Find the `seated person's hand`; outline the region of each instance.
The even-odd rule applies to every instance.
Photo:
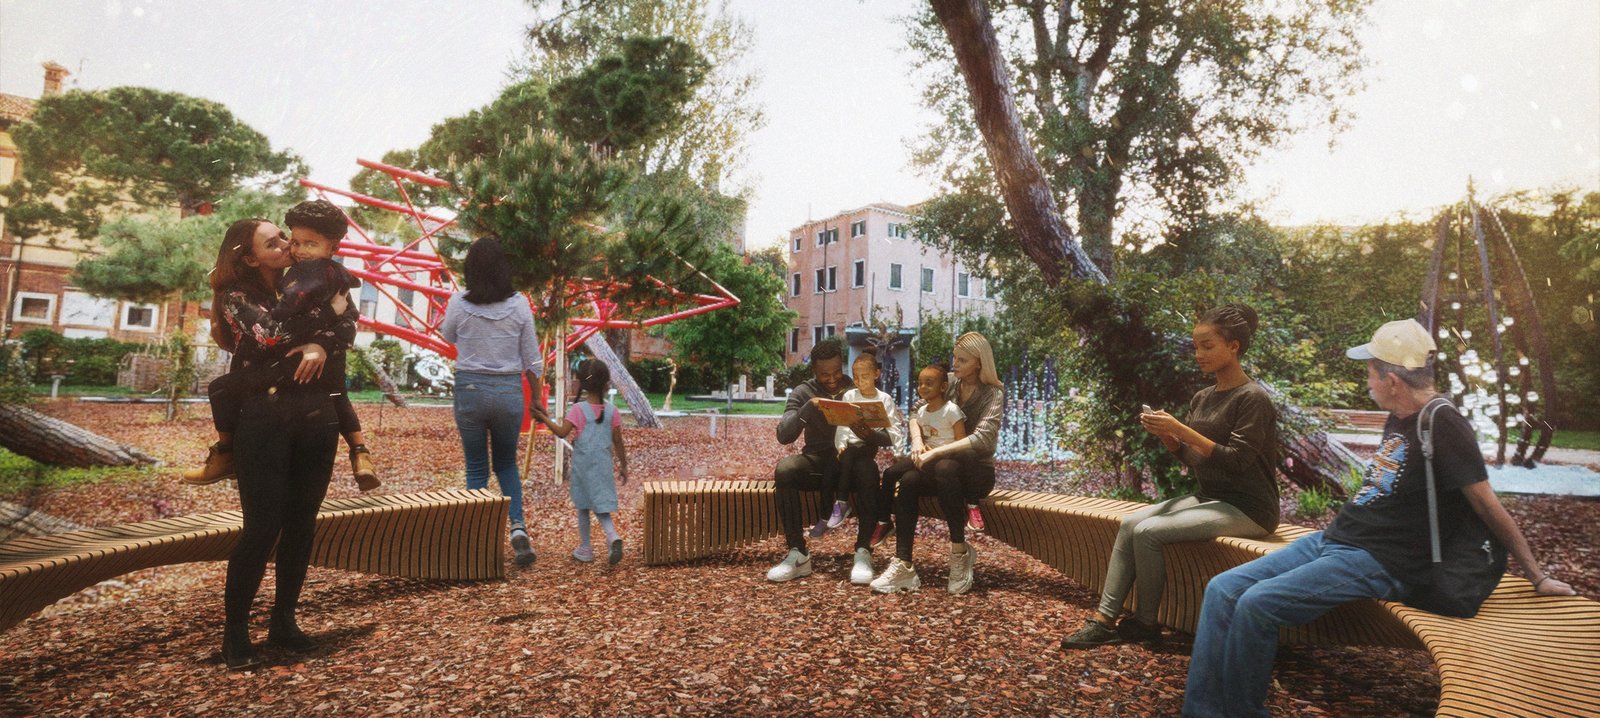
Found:
[[[1537,593],[1545,595],[1571,596],[1576,595],[1575,590],[1568,584],[1551,576],[1547,576],[1538,582],[1535,586]]]
[[[1140,421],[1146,430],[1159,436],[1174,436],[1182,424],[1173,416],[1163,410],[1157,410],[1153,412],[1140,414]]]

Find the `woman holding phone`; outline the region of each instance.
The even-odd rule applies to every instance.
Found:
[[[1244,304],[1226,304],[1203,313],[1193,330],[1196,362],[1201,371],[1215,376],[1215,383],[1197,392],[1191,400],[1186,424],[1164,411],[1142,406],[1140,422],[1190,469],[1199,486],[1199,492],[1162,501],[1123,518],[1109,562],[1105,586],[1097,612],[1082,629],[1062,640],[1064,650],[1135,641],[1155,641],[1162,635],[1155,616],[1164,587],[1165,571],[1162,549],[1165,544],[1209,539],[1221,536],[1256,538],[1274,531],[1279,521],[1276,475],[1276,410],[1267,391],[1245,373],[1240,362],[1259,324],[1256,312]],[[1135,613],[1117,622],[1130,588],[1137,584],[1139,599]]]

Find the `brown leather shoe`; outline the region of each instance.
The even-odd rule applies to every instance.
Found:
[[[224,450],[220,442],[212,444],[203,468],[187,470],[181,475],[181,481],[188,485],[197,486],[208,485],[226,479],[234,478],[235,473],[231,448]]]
[[[382,484],[376,475],[375,467],[371,458],[370,450],[364,445],[360,445],[350,450],[350,459],[353,473],[358,484],[360,491],[366,492],[377,488]]]

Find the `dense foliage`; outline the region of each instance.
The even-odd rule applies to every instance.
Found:
[[[301,160],[290,152],[273,150],[265,136],[235,118],[225,106],[209,100],[144,87],[118,87],[101,90],[76,90],[40,99],[31,117],[11,130],[24,161],[19,179],[4,190],[8,231],[25,238],[71,230],[84,239],[95,238],[103,222],[127,212],[125,202],[139,208],[176,207],[183,216],[197,213],[247,185],[284,188],[305,171]],[[66,198],[59,205],[52,197]]]

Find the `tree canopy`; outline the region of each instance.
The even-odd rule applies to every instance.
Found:
[[[703,366],[714,372],[725,386],[741,373],[755,375],[765,374],[782,368],[784,341],[797,314],[786,308],[780,297],[785,288],[784,278],[759,261],[747,261],[725,244],[718,244],[702,268],[705,273],[740,299],[738,306],[677,321],[666,326],[666,335],[672,341],[674,355],[682,364]]]
[[[220,103],[181,94],[140,87],[119,87],[102,90],[78,90],[40,99],[30,119],[12,130],[22,159],[20,178],[4,191],[9,230],[25,237],[71,230],[84,240],[94,238],[103,222],[127,212],[127,202],[138,208],[176,207],[184,217],[248,184],[286,185],[303,172],[303,163],[293,153],[273,150],[265,136],[242,122]]]

